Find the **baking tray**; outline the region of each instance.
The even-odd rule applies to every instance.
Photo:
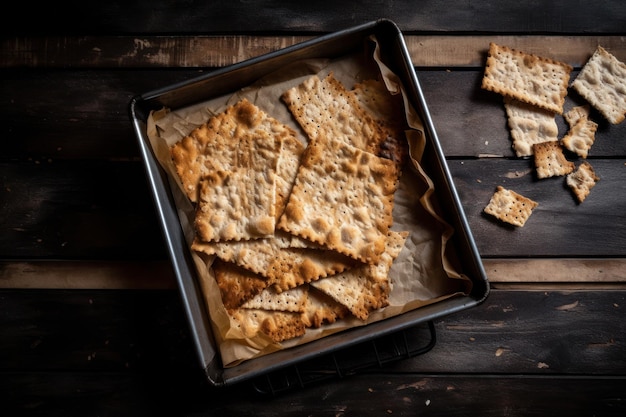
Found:
[[[479,254],[458,196],[407,49],[402,33],[393,21],[381,19],[325,35],[255,58],[208,73],[185,82],[175,84],[134,97],[129,104],[130,116],[146,171],[147,178],[183,303],[200,364],[209,382],[215,386],[231,385],[294,365],[300,362],[410,328],[419,324],[478,305],[488,297],[489,286]],[[448,244],[454,247],[463,273],[473,282],[468,296],[448,298],[386,319],[333,334],[314,341],[245,361],[234,367],[222,367],[218,346],[215,342],[194,264],[180,222],[167,175],[156,159],[147,136],[147,122],[150,112],[165,107],[176,110],[232,92],[252,84],[263,76],[278,70],[297,60],[340,57],[358,50],[370,35],[376,35],[386,64],[399,76],[406,89],[409,100],[420,116],[424,126],[426,142],[421,165],[435,185],[437,199],[443,218],[456,230]]]

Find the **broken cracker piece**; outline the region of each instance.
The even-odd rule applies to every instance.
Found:
[[[574,194],[579,203],[583,202],[589,194],[592,189],[600,179],[596,174],[593,168],[589,162],[585,161],[578,167],[577,170],[569,174],[566,178],[566,182]]]
[[[565,136],[561,140],[564,147],[570,151],[575,153],[583,158],[587,158],[588,152],[595,140],[595,134],[598,128],[598,124],[584,117],[582,117],[573,125]]]
[[[504,104],[508,121],[508,125],[513,143],[512,146],[517,156],[521,157],[529,156],[533,155],[532,144],[558,140],[558,129],[554,113],[530,104],[508,97],[504,97]]]
[[[534,162],[536,170],[537,176],[540,179],[556,176],[560,176],[568,174],[574,170],[575,166],[573,162],[567,160],[563,153],[563,149],[561,145],[558,141],[550,141],[536,144],[533,145]]]
[[[511,190],[505,188],[501,186],[497,186],[496,192],[492,196],[488,204],[484,209],[484,212],[502,221],[518,227],[523,227],[535,208],[538,206],[538,203]]]

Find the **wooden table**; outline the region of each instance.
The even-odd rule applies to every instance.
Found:
[[[599,127],[589,159],[602,179],[583,204],[577,204],[560,179],[536,180],[529,160],[513,155],[502,100],[479,87],[489,41],[571,63],[574,77],[599,43],[626,63],[626,3],[619,1],[581,2],[466,2],[450,0],[437,2],[292,2],[139,2],[16,4],[17,11],[0,17],[0,108],[2,116],[0,166],[0,392],[2,415],[65,416],[212,415],[423,415],[542,416],[555,414],[589,416],[625,415],[626,405],[626,124],[610,125],[597,116]],[[199,368],[126,109],[133,96],[310,38],[383,17],[394,20],[402,30],[493,290],[482,305],[435,320],[436,343],[427,353],[271,395],[256,393],[249,384],[217,389],[208,385]],[[524,229],[506,228],[481,213],[498,184],[508,186],[541,202]],[[417,327],[415,335],[427,338],[427,330]],[[561,137],[566,123],[557,115]],[[568,95],[567,107],[579,103]]]

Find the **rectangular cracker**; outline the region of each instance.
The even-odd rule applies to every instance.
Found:
[[[575,79],[572,83],[571,87],[577,92],[595,108],[612,124],[618,124],[622,122],[626,116],[626,64],[620,61],[613,55],[600,46],[598,46],[595,52],[585,64]]]
[[[281,96],[294,118],[311,141],[321,136],[330,137],[339,142],[350,144],[360,149],[376,153],[384,137],[379,125],[367,112],[362,109],[353,95],[331,73],[322,79],[315,75],[286,91]]]
[[[504,97],[504,105],[507,116],[508,125],[512,140],[512,146],[517,156],[521,157],[529,156],[533,155],[532,144],[558,140],[558,127],[556,122],[554,113],[520,101],[509,97]]]
[[[398,232],[390,231],[385,251],[376,265],[367,265],[349,270],[345,272],[321,279],[310,284],[314,287],[325,293],[341,304],[347,307],[354,316],[362,320],[367,320],[371,312],[388,305],[388,300],[391,289],[391,284],[389,276],[389,271],[394,261],[404,246],[408,232]]]
[[[590,149],[595,141],[595,134],[598,128],[598,124],[584,117],[578,119],[576,123],[572,126],[566,134],[561,140],[561,142],[565,148],[583,158],[587,158]]]
[[[218,170],[229,171],[234,165],[233,160],[236,156],[236,148],[231,147],[243,137],[261,131],[279,140],[286,138],[296,138],[296,132],[292,129],[267,114],[247,99],[243,99],[222,112],[212,117],[205,123],[195,129],[182,139],[171,147],[170,151],[175,168],[187,197],[193,202],[197,201],[200,180],[209,173]]]
[[[279,221],[277,228],[319,244],[365,263],[376,263],[384,250],[387,233],[393,221],[392,216],[394,193],[398,185],[398,167],[393,162],[344,143],[332,143],[328,137],[320,136],[308,144],[299,169],[295,184],[284,212]]]
[[[562,115],[564,103],[572,67],[565,63],[527,53],[491,42],[489,48],[482,84],[482,88],[544,109]]]
[[[566,159],[561,144],[557,141],[550,141],[548,142],[538,143],[533,145],[534,163],[536,170],[537,178],[541,179],[546,178],[565,175],[571,173],[575,167],[574,163]]]
[[[496,190],[484,210],[485,213],[490,215],[503,222],[519,227],[523,227],[534,210],[538,205],[538,203],[522,195],[498,185]]]
[[[569,174],[566,178],[566,182],[572,191],[578,202],[581,203],[586,199],[592,189],[600,179],[589,162],[585,161],[577,168],[577,170]]]

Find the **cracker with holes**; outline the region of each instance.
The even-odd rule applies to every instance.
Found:
[[[578,167],[577,170],[569,174],[566,178],[566,184],[570,187],[578,202],[581,203],[586,199],[592,189],[600,179],[589,162],[585,161]]]
[[[619,124],[626,118],[626,64],[620,61],[616,57],[599,45],[591,57],[585,64],[573,82],[571,86],[578,93],[612,124]]]
[[[489,47],[485,70],[481,85],[483,89],[491,91],[538,107],[559,114],[563,114],[563,107],[572,68],[569,64],[527,53],[491,42]]]
[[[303,313],[308,295],[308,286],[304,285],[299,286],[286,291],[277,292],[274,287],[268,287],[252,298],[246,301],[242,306],[243,308],[267,310],[272,311],[286,311]]]
[[[534,210],[539,204],[533,200],[515,192],[498,185],[496,190],[490,199],[488,205],[484,208],[484,212],[503,222],[519,227],[523,227]]]
[[[544,142],[533,145],[534,162],[537,178],[542,179],[557,176],[562,176],[571,173],[575,168],[575,164],[565,158],[561,144],[557,141],[551,141],[549,142]]]
[[[515,152],[518,157],[533,156],[532,146],[537,143],[558,140],[558,129],[554,113],[520,101],[509,97],[504,97],[504,105],[507,116],[507,121],[512,141],[512,146]]]
[[[398,168],[394,162],[364,151],[343,142],[335,143],[333,138],[319,136],[308,144],[297,175],[295,184],[284,212],[277,225],[278,229],[294,234],[365,263],[376,263],[383,252],[388,231],[393,222],[392,213],[394,202],[394,193],[398,186]]]

